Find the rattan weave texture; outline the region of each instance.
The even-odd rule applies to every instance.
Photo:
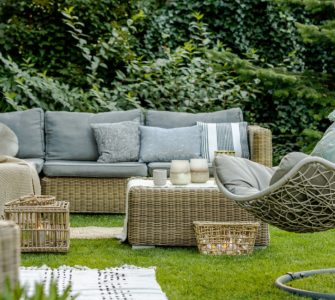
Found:
[[[19,227],[13,222],[0,220],[0,292],[4,286],[7,277],[11,283],[16,283],[19,279],[20,253],[20,240]]]
[[[257,162],[266,166],[271,167],[272,165],[273,154],[272,151],[272,134],[270,130],[259,126],[254,125],[250,125],[248,128],[248,132],[250,148],[251,155],[250,159],[255,162]]]
[[[254,222],[258,220],[245,210],[241,208],[234,202],[225,198],[217,189],[199,188],[151,188],[138,186],[130,189],[128,199],[128,241],[133,245],[193,246],[197,245],[192,221],[232,222],[247,221]],[[261,222],[258,232],[255,244],[259,246],[267,246],[269,242],[269,233],[267,224]]]
[[[196,221],[194,224],[194,228],[196,235],[197,243],[199,251],[203,254],[210,255],[237,255],[250,254],[253,252],[256,234],[259,224],[256,222],[202,222]]]
[[[57,199],[70,202],[70,211],[73,212],[108,213],[125,213],[125,196],[126,192],[127,178],[91,178],[69,177],[45,177],[41,180],[42,190],[43,194],[55,195]]]
[[[318,157],[308,157],[301,161],[287,174],[280,180],[263,191],[250,196],[243,196],[231,194],[217,178],[218,185],[222,193],[228,198],[233,200],[237,204],[248,211],[256,217],[266,222],[284,230],[298,233],[324,231],[330,229],[335,228],[335,164]]]

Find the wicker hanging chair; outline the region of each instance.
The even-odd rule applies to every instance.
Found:
[[[298,163],[283,177],[278,181],[264,190],[248,196],[235,195],[225,188],[224,182],[221,183],[219,171],[214,161],[214,173],[219,188],[226,198],[233,200],[240,206],[248,211],[259,219],[286,231],[302,233],[323,231],[335,228],[335,164],[318,157],[311,156],[302,160]]]

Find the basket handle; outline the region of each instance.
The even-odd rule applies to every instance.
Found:
[[[55,199],[47,199],[49,198],[43,199],[44,198],[39,199],[36,195],[32,194],[28,194],[30,195],[27,195],[19,197],[19,205],[25,205],[26,203],[30,203],[32,202],[38,205],[41,204],[48,202],[46,203],[54,203],[55,201]]]

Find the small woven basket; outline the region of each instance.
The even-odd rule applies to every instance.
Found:
[[[55,196],[35,195],[28,195],[12,201],[5,204],[4,209],[5,215],[5,219],[14,221],[20,227],[21,235],[21,252],[67,252],[70,246],[69,233],[69,203],[64,201],[56,201]]]
[[[236,255],[249,254],[253,252],[257,231],[258,231],[259,223],[255,222],[210,222],[197,221],[193,222],[199,251],[203,254],[210,255]]]
[[[13,222],[0,220],[0,291],[2,291],[5,285],[6,280],[10,281],[12,285],[19,281],[19,277],[20,255],[20,238],[19,227]]]

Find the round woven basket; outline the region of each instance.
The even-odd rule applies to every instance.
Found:
[[[0,290],[2,290],[8,277],[12,285],[18,281],[19,277],[20,255],[20,249],[19,228],[14,222],[10,221],[4,221],[0,220],[0,282]]]

